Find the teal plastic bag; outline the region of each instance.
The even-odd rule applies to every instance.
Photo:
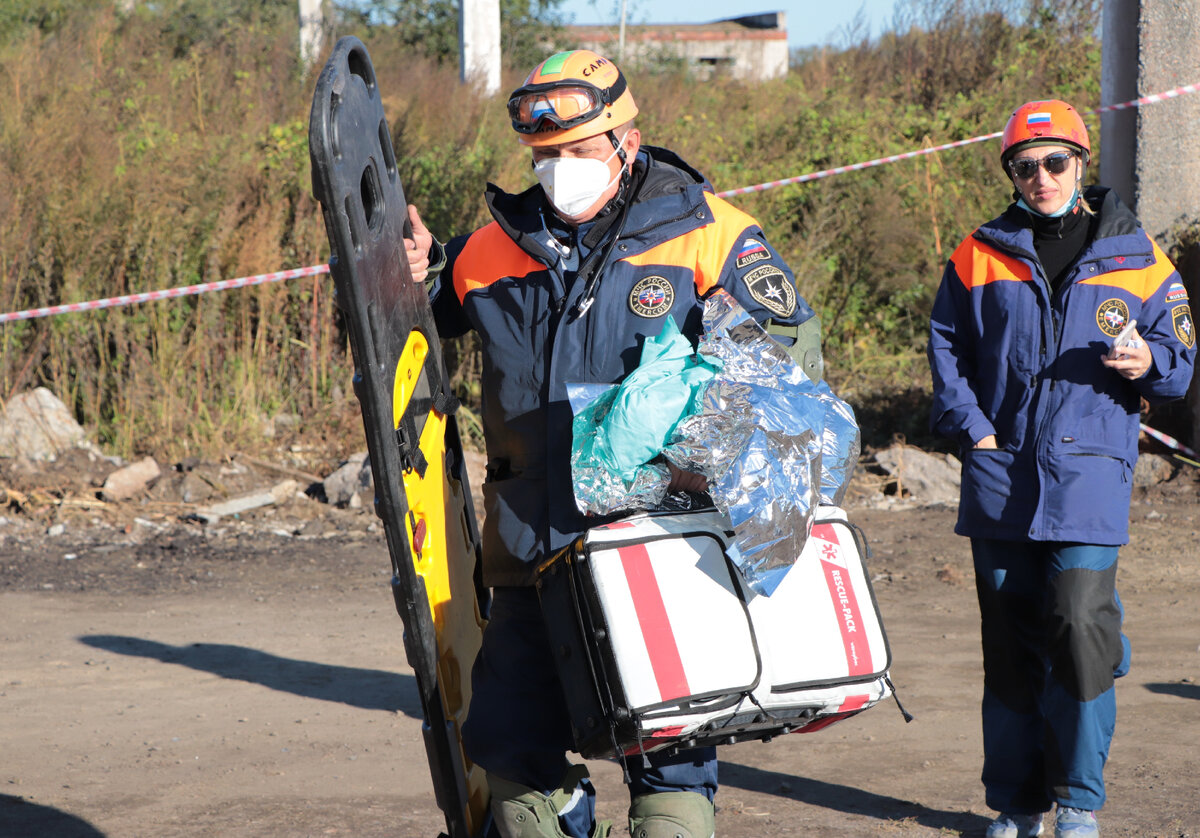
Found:
[[[578,497],[581,487],[593,486],[605,493],[614,488],[613,483],[619,481],[627,491],[661,480],[662,470],[653,468],[646,474],[647,464],[663,451],[681,420],[699,411],[705,389],[720,367],[695,354],[692,344],[681,333],[673,318],[668,317],[660,334],[645,341],[638,366],[622,383],[604,393],[578,412],[574,420],[572,461],[578,502],[585,511],[592,511],[586,498]]]

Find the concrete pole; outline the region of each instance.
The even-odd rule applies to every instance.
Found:
[[[500,17],[499,0],[459,0],[460,77],[463,82],[475,85],[482,95],[491,96],[499,91],[501,78],[500,31]]]
[[[1105,0],[1102,9],[1102,45],[1101,106],[1133,100],[1138,97],[1138,28],[1139,6],[1137,0]],[[1099,182],[1116,190],[1122,201],[1135,208],[1134,165],[1137,147],[1137,110],[1123,110],[1101,114],[1100,120],[1100,138],[1102,142],[1099,164]]]
[[[306,73],[313,63],[322,53],[325,28],[325,0],[299,0],[299,46],[301,63]]]
[[[1103,116],[1100,182],[1113,187],[1134,209],[1147,233],[1165,246],[1177,243],[1179,234],[1190,224],[1200,223],[1200,96],[1191,95]],[[1111,104],[1200,82],[1200,0],[1104,0],[1103,11],[1102,104]],[[1176,263],[1194,307],[1200,299],[1200,245],[1193,245],[1177,256]],[[1200,375],[1194,376],[1185,404],[1186,441],[1193,449],[1200,445]]]
[[[1178,224],[1200,221],[1200,97],[1191,95],[1138,109],[1137,151],[1135,173],[1137,212],[1145,229],[1158,240]],[[1142,0],[1140,7],[1139,94],[1146,95],[1200,81],[1200,0]]]
[[[1160,239],[1174,226],[1200,217],[1200,97],[1193,95],[1101,116],[1102,142],[1100,182],[1117,189],[1123,200],[1133,208],[1150,236]],[[1107,105],[1200,81],[1200,0],[1104,0],[1103,11],[1102,104]]]
[[[620,7],[619,40],[617,62],[619,67],[624,67],[625,51],[626,17],[627,4],[626,0],[621,0]]]

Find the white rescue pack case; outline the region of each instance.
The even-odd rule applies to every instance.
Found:
[[[540,570],[537,587],[571,716],[577,751],[588,759],[772,738],[785,733],[814,731],[866,709],[890,695],[890,651],[864,560],[866,542],[839,507],[819,507],[801,555],[769,597],[750,590],[726,552],[733,538],[726,517],[715,511],[640,514],[589,530]]]

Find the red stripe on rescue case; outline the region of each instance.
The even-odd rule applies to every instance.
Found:
[[[678,736],[684,729],[685,725],[677,725],[652,730],[647,737],[643,737],[644,741],[640,744],[635,744],[627,747],[623,753],[627,756],[631,756],[636,754],[645,752],[649,748],[658,748],[660,744],[648,740],[664,738],[672,738]]]
[[[848,570],[833,526],[829,524],[817,524],[812,527],[811,534],[825,543],[821,544],[821,562],[838,622],[844,646],[848,672],[850,676],[869,674],[873,671],[869,644],[864,638],[860,630],[862,626],[861,612],[849,578]]]
[[[690,691],[680,654],[652,564],[645,545],[636,544],[623,547],[618,550],[661,699],[666,700],[689,695]]]
[[[839,713],[845,713],[855,711],[863,708],[869,702],[870,695],[854,695],[852,696],[847,696],[838,710]]]

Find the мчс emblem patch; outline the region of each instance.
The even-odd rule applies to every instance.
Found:
[[[629,306],[632,312],[639,316],[647,318],[655,318],[667,313],[671,309],[674,299],[674,289],[665,277],[653,275],[642,278],[635,284],[629,295]]]
[[[1101,303],[1096,312],[1096,322],[1101,331],[1109,337],[1116,337],[1127,324],[1129,320],[1129,309],[1125,302],[1118,298],[1112,298]]]
[[[748,272],[741,277],[752,297],[772,313],[782,317],[790,316],[796,309],[796,289],[780,269],[772,265],[763,265]]]
[[[757,262],[769,259],[771,255],[765,244],[757,239],[753,238],[746,238],[736,257],[735,265],[739,271]]]
[[[1174,332],[1181,342],[1190,349],[1195,343],[1195,328],[1188,303],[1173,308],[1171,313]]]

